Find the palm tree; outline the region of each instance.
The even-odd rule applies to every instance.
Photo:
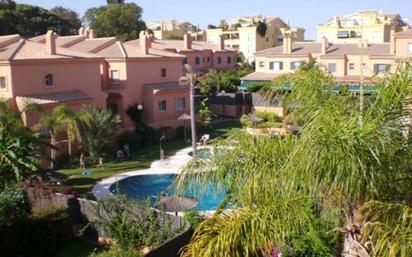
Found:
[[[412,182],[410,171],[411,142],[404,139],[402,121],[408,114],[405,107],[410,103],[410,70],[404,70],[390,76],[377,85],[379,92],[374,96],[367,99],[367,108],[360,114],[358,101],[350,96],[330,94],[328,90],[334,79],[315,68],[282,77],[266,90],[269,96],[277,95],[287,84],[292,90],[285,97],[285,104],[294,106],[290,113],[302,119],[300,135],[287,137],[259,138],[247,136],[240,138],[238,145],[204,163],[193,163],[178,177],[176,184],[181,190],[191,183],[195,186],[205,186],[212,182],[218,187],[225,187],[228,195],[211,219],[206,220],[197,227],[191,242],[183,251],[183,256],[270,256],[277,248],[286,254],[293,237],[300,237],[315,227],[313,216],[317,217],[332,230],[343,232],[344,237],[339,243],[342,249],[341,256],[376,256],[403,257],[412,256],[412,245],[411,228],[412,220],[411,207],[406,202]],[[358,126],[359,115],[363,115],[363,126]],[[311,252],[304,256],[320,256]],[[232,211],[223,210],[230,204]],[[330,247],[329,257],[334,249]]]
[[[63,124],[66,129],[68,144],[69,165],[71,168],[72,164],[72,147],[73,141],[78,137],[77,118],[77,114],[72,111],[65,105],[57,106],[54,110],[55,115],[56,115],[58,120]]]
[[[94,107],[82,109],[78,114],[77,123],[77,127],[79,131],[80,138],[80,142],[84,150],[87,150],[93,160],[98,158],[98,155],[102,153],[107,144],[110,143],[117,130],[120,123],[120,118],[110,112],[103,111],[98,109]]]
[[[39,124],[40,128],[45,129],[50,138],[50,144],[56,147],[56,138],[57,134],[61,132],[64,128],[64,122],[60,113],[59,114],[59,109],[55,108],[53,110],[51,115],[44,115],[40,120]],[[50,169],[53,170],[56,168],[56,148],[52,148],[50,152]]]

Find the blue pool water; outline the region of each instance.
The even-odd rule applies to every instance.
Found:
[[[118,185],[113,185],[110,189],[113,193],[117,187],[121,194],[123,194],[130,198],[138,200],[146,200],[149,196],[153,204],[154,204],[158,195],[163,192],[169,192],[169,194],[173,194],[173,188],[169,188],[176,176],[175,174],[162,174],[160,175],[143,175],[127,178],[118,182]],[[199,203],[196,208],[198,211],[208,211],[215,210],[220,204],[224,198],[225,194],[224,190],[216,190],[211,183],[204,192],[189,190],[184,191],[185,196],[196,198]]]

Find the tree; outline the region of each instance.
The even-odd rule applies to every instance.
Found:
[[[34,133],[24,125],[20,118],[21,113],[12,108],[6,103],[6,102],[2,101],[0,103],[0,178],[2,183],[13,181],[20,181],[36,172],[41,171],[39,164],[42,159],[46,159],[46,155],[43,150],[51,147],[46,141],[44,135],[40,133]]]
[[[60,35],[72,35],[76,34],[78,30],[81,26],[81,21],[79,17],[78,13],[70,9],[59,6],[57,6],[50,10],[52,14],[53,14],[60,18],[62,22],[58,22],[54,28],[55,31]]]
[[[2,25],[0,28],[1,35],[17,33],[25,37],[30,37],[44,34],[48,29],[53,28],[59,35],[70,35],[75,33],[80,26],[80,21],[77,14],[74,11],[60,7],[57,7],[50,11],[41,7],[24,4],[17,4],[13,1],[9,1],[3,0],[0,4],[0,20]]]
[[[222,28],[223,30],[227,30],[229,26],[228,25],[227,21],[223,19],[221,19],[219,24],[219,28]]]
[[[118,126],[120,123],[120,118],[116,115],[114,115],[110,112],[101,111],[94,107],[83,109],[78,113],[77,123],[77,127],[79,131],[80,138],[80,142],[83,149],[87,151],[92,159],[96,160],[110,142],[117,131]]]
[[[201,223],[196,229],[191,242],[183,252],[183,256],[270,256],[279,250],[286,254],[294,238],[300,238],[317,226],[312,217],[317,216],[328,229],[343,232],[344,238],[336,242],[345,250],[334,254],[345,256],[397,256],[406,257],[412,255],[411,219],[410,206],[407,202],[412,178],[410,171],[411,141],[405,140],[402,120],[411,113],[406,106],[411,105],[410,90],[411,80],[408,68],[386,78],[377,85],[379,92],[367,99],[367,107],[361,114],[358,100],[348,95],[330,94],[333,78],[315,68],[283,76],[266,89],[271,97],[284,91],[285,81],[291,90],[285,97],[285,105],[294,103],[296,108],[290,112],[299,112],[304,119],[299,136],[276,137],[272,139],[248,136],[240,137],[238,145],[221,154],[217,154],[205,163],[191,163],[178,179],[177,183],[181,189],[187,181],[198,181],[200,187],[212,182],[227,189],[227,197],[212,218]],[[233,212],[222,209],[230,204]],[[311,252],[309,256],[323,256],[316,252]],[[361,126],[359,122],[359,115],[363,116]]]
[[[267,29],[267,25],[265,19],[262,23],[262,21],[258,21],[256,30],[258,34],[262,37],[265,37],[266,35]]]
[[[109,37],[114,36],[121,41],[125,41],[138,38],[140,31],[146,28],[144,21],[141,20],[142,11],[141,7],[133,3],[128,3],[126,4],[110,4],[96,8],[92,8],[87,10],[84,16],[84,20],[95,33],[97,37]]]

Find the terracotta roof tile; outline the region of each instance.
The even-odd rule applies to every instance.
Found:
[[[216,44],[212,44],[207,42],[201,41],[192,41],[192,50],[185,49],[183,40],[163,40],[155,39],[152,45],[153,48],[162,49],[174,49],[178,52],[181,51],[204,51],[206,50],[219,51],[219,46]],[[232,49],[226,49],[223,51],[235,51]]]
[[[130,58],[137,57],[181,57],[181,58],[186,57],[180,54],[164,50],[165,49],[156,48],[154,43],[152,43],[152,47],[150,48],[149,49],[149,55],[145,55],[141,50],[140,47],[139,40],[133,40],[125,43],[123,45],[128,57],[132,57]]]
[[[74,90],[76,91],[71,91],[57,92],[42,94],[38,94],[22,96],[18,96],[16,97],[16,101],[19,106],[23,106],[27,104],[38,104],[42,105],[47,104],[62,103],[67,102],[78,101],[91,100],[93,99],[82,91],[78,90]]]
[[[395,34],[395,37],[412,37],[412,29],[407,30],[403,31],[402,31]]]
[[[330,44],[326,52],[326,56],[333,56],[354,55],[358,55],[363,54],[367,55],[376,56],[390,55],[390,43],[383,43],[381,44],[369,44],[367,48],[361,48],[356,44]],[[315,53],[320,55],[321,51],[321,43],[313,42],[298,42],[292,44],[292,53],[289,55],[306,55]],[[256,52],[256,56],[279,55],[285,55],[283,52],[283,46],[279,46]]]
[[[102,38],[86,39],[73,45],[69,47],[70,49],[78,51],[83,52],[95,53],[117,42],[115,37],[110,37],[108,38]]]
[[[0,47],[4,47],[11,44],[18,42],[21,38],[18,34],[13,34],[15,35],[10,35],[0,36]]]
[[[257,72],[253,72],[241,78],[240,79],[240,80],[253,81],[267,81],[272,80],[276,77],[280,75],[278,74],[271,73]]]
[[[50,55],[52,54],[47,53],[46,48],[44,44],[37,43],[27,40],[23,39],[15,43],[3,48],[0,48],[0,60],[27,60],[50,59],[67,59],[90,58],[99,58],[99,56],[92,54],[79,52],[64,48],[57,47],[56,54]]]

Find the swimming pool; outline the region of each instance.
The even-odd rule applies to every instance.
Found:
[[[153,206],[154,205],[159,194],[166,192],[170,195],[174,193],[174,189],[170,187],[176,177],[176,174],[159,174],[157,175],[140,175],[127,178],[120,181],[110,187],[110,191],[113,192],[117,189],[123,194],[130,198],[138,200],[144,200],[150,197]],[[209,184],[205,192],[198,190],[186,190],[184,193],[185,196],[197,198],[198,204],[195,208],[200,211],[214,211],[220,204],[225,196],[225,191],[215,189],[213,185]]]

